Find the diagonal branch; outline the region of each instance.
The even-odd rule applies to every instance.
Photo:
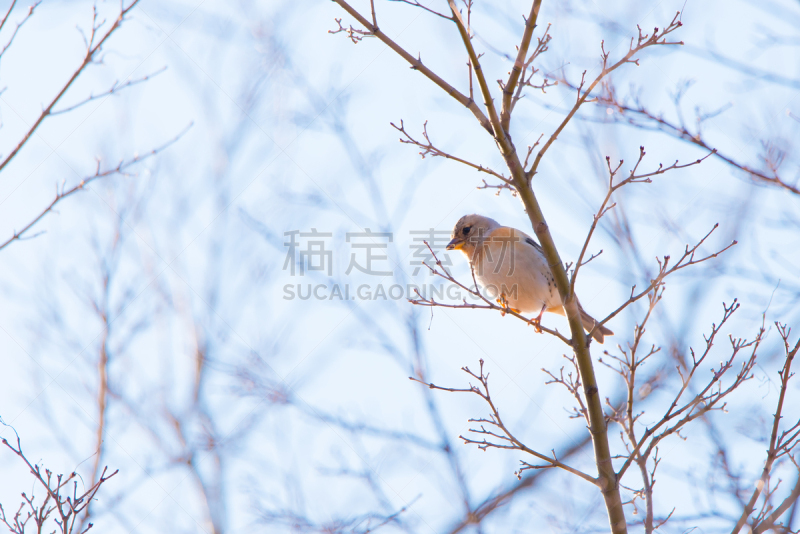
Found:
[[[784,450],[791,445],[792,438],[788,444],[781,439],[786,435],[779,435],[780,423],[782,416],[789,381],[793,375],[791,368],[793,360],[800,350],[800,338],[792,349],[788,340],[791,331],[786,326],[776,323],[779,332],[784,342],[785,352],[784,364],[779,374],[781,381],[781,386],[776,411],[773,418],[773,423],[766,460],[760,477],[752,494],[741,515],[733,529],[731,534],[737,534],[744,526],[754,510],[756,503],[767,485],[774,463]]]
[[[379,29],[377,25],[372,24],[344,0],[333,0],[339,5],[359,22],[363,27],[367,28],[370,35],[374,35],[410,64],[411,68],[420,72],[432,81],[460,103],[471,111],[483,128],[492,133],[491,126],[487,118],[474,101],[456,89],[436,74],[422,63],[421,59],[415,58]]]
[[[97,12],[95,6],[91,33],[87,40],[87,48],[83,59],[81,63],[57,94],[43,110],[23,137],[7,156],[0,163],[0,173],[6,167],[28,141],[47,117],[51,115],[54,107],[77,79],[94,60],[96,55],[108,39],[118,30],[130,11],[138,4],[139,0],[133,0],[128,7],[122,7],[119,15],[105,34],[98,36]]]
[[[649,294],[650,292],[663,286],[665,278],[670,275],[689,266],[698,264],[709,260],[715,258],[739,243],[735,240],[723,248],[718,251],[696,259],[695,257],[700,247],[705,241],[719,226],[717,222],[706,235],[690,248],[687,244],[684,252],[675,265],[671,267],[669,266],[670,256],[665,256],[661,259],[657,258],[656,260],[659,266],[659,272],[647,287],[638,294],[635,293],[636,285],[632,286],[631,291],[631,296],[615,310],[609,314],[606,318],[599,322],[601,326],[617,315],[630,305]]]
[[[507,142],[505,133],[500,122],[496,109],[494,105],[492,96],[480,63],[478,55],[473,47],[469,30],[453,0],[447,0],[460,34],[464,45],[468,53],[473,70],[478,81],[481,93],[484,99],[484,105],[489,115],[489,121],[490,131],[498,142],[502,139]]]
[[[36,7],[40,6],[41,0],[39,0],[29,7],[28,11],[23,20],[17,23],[11,35],[6,43],[0,51],[0,59],[2,57],[12,44],[20,29],[32,16]],[[13,0],[5,14],[0,22],[0,32],[5,26],[7,21],[17,2],[17,0]]]
[[[97,161],[95,173],[84,178],[76,185],[69,189],[64,189],[63,184],[60,191],[56,188],[56,195],[50,203],[19,231],[14,231],[13,235],[0,244],[0,251],[15,241],[32,238],[39,234],[31,236],[25,236],[29,231],[49,213],[55,210],[56,205],[65,199],[85,189],[87,185],[97,180],[115,175],[129,175],[129,168],[157,154],[176,142],[187,132],[190,125],[175,137],[160,146],[153,149],[144,154],[136,156],[126,161],[122,161],[116,166],[103,171],[100,170],[100,160]]]
[[[532,166],[527,172],[528,179],[532,178],[536,173],[542,158],[552,144],[577,112],[580,107],[589,100],[590,95],[597,85],[608,75],[623,65],[630,63],[638,64],[638,59],[634,59],[636,54],[647,47],[658,45],[675,45],[684,43],[667,41],[666,36],[681,27],[682,23],[679,19],[681,13],[679,11],[663,31],[655,28],[652,34],[646,34],[637,26],[639,34],[635,45],[632,37],[629,50],[622,58],[612,65],[608,65],[609,53],[605,51],[601,43],[602,70],[584,91],[586,70],[583,74],[581,82],[577,90],[576,102],[563,120],[537,154]]]
[[[525,28],[514,65],[509,76],[508,80],[503,88],[503,96],[501,112],[501,124],[505,131],[509,130],[512,106],[512,98],[524,66],[527,62],[526,61],[527,52],[531,41],[532,35],[536,25],[541,4],[541,0],[534,0],[532,4],[530,13],[527,19]]]
[[[423,384],[429,388],[443,391],[476,394],[488,404],[491,412],[490,418],[470,419],[470,422],[480,423],[480,428],[470,428],[469,431],[476,434],[486,436],[480,440],[459,436],[467,444],[475,444],[482,450],[493,448],[523,451],[545,462],[544,466],[530,464],[522,461],[523,466],[517,474],[520,478],[522,472],[530,469],[559,468],[571,473],[597,486],[598,480],[581,471],[561,462],[555,455],[551,457],[534,450],[528,447],[512,434],[503,421],[489,391],[488,378],[488,373],[484,373],[484,359],[479,359],[480,373],[475,373],[467,367],[463,367],[462,370],[478,381],[480,386],[471,386],[467,388],[448,388],[425,382],[413,377],[409,377],[410,380]],[[487,429],[485,425],[496,428],[499,432]]]
[[[591,239],[599,221],[609,211],[614,208],[616,203],[609,205],[613,193],[626,185],[633,183],[651,183],[651,178],[675,169],[681,169],[701,163],[716,151],[713,150],[705,156],[687,164],[679,164],[678,160],[665,168],[661,163],[656,170],[648,173],[640,174],[635,174],[646,153],[643,146],[640,146],[640,152],[639,157],[628,177],[614,184],[614,179],[625,161],[621,160],[615,169],[611,167],[610,158],[606,156],[606,160],[609,176],[608,189],[605,197],[595,215],[573,271],[570,281],[570,293],[574,294],[576,280],[580,268],[591,260],[595,256],[583,262]]]
[[[143,83],[160,74],[166,70],[166,66],[157,70],[152,73],[136,79],[131,79],[119,84],[119,80],[115,81],[110,88],[103,92],[98,94],[91,94],[84,99],[70,106],[57,110],[52,110],[49,115],[53,116],[66,113],[76,109],[92,101],[115,94],[126,88]]]
[[[668,134],[674,137],[707,150],[714,150],[715,156],[727,164],[748,174],[754,181],[781,188],[800,196],[800,186],[791,183],[782,177],[778,172],[779,162],[771,161],[769,154],[763,158],[768,170],[760,170],[736,160],[733,156],[722,153],[712,148],[699,132],[693,133],[685,126],[681,124],[676,124],[662,117],[651,112],[641,105],[631,106],[618,101],[614,97],[599,97],[603,103],[613,107],[623,115],[628,115],[627,123],[636,127],[650,127]],[[639,121],[636,116],[644,120]]]
[[[797,505],[800,500],[800,475],[799,475],[791,492],[781,503],[751,531],[755,534],[762,534],[768,530],[776,528],[778,519],[792,507]],[[786,524],[786,528],[791,526],[791,514]]]
[[[429,137],[427,130],[427,126],[428,120],[423,123],[423,135],[425,142],[419,141],[411,136],[404,128],[404,123],[401,119],[399,127],[393,123],[389,124],[405,136],[405,139],[400,138],[400,143],[415,145],[421,149],[420,155],[424,158],[429,155],[433,157],[443,157],[461,163],[478,171],[489,174],[501,180],[505,184],[510,186],[512,182],[508,178],[488,167],[468,161],[462,158],[453,155],[434,146]]]
[[[510,488],[499,492],[491,492],[489,497],[475,507],[473,512],[460,520],[457,524],[449,530],[449,534],[458,534],[483,521],[486,517],[499,510],[507,504],[516,496],[533,487],[539,479],[542,472],[540,471],[530,476],[524,477],[521,481]],[[589,436],[584,436],[577,442],[559,454],[561,461],[574,455],[583,450],[590,440]]]

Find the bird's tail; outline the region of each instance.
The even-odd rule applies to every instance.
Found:
[[[591,333],[591,335],[598,343],[603,344],[605,335],[613,335],[613,331],[603,325],[599,325],[597,321],[592,317],[581,307],[579,307],[583,327],[586,331]]]

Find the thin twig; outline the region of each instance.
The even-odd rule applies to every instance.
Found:
[[[470,162],[462,158],[457,157],[434,146],[429,137],[427,130],[428,120],[423,123],[423,131],[424,143],[414,138],[405,130],[402,119],[399,126],[392,122],[389,124],[403,134],[405,138],[400,138],[400,143],[415,145],[421,149],[420,156],[424,158],[429,155],[433,157],[442,157],[456,161],[474,169],[491,175],[499,179],[506,184],[513,183],[508,178],[488,167]]]
[[[637,175],[636,173],[646,153],[644,147],[640,146],[639,158],[627,177],[615,184],[614,179],[624,162],[622,159],[616,167],[612,168],[609,156],[606,160],[609,176],[608,189],[605,197],[593,218],[593,222],[585,239],[570,280],[570,293],[574,294],[576,280],[580,268],[596,256],[592,256],[589,260],[583,261],[593,234],[601,218],[617,205],[609,203],[613,194],[619,189],[631,183],[651,183],[651,178],[672,170],[686,168],[701,163],[713,154],[713,150],[705,156],[687,164],[679,164],[678,159],[670,166],[665,167],[661,163],[656,170],[651,172]]]
[[[87,48],[83,59],[81,63],[57,94],[43,110],[19,142],[0,163],[0,173],[8,165],[36,131],[44,120],[51,115],[54,107],[86,68],[90,64],[94,61],[96,55],[109,38],[118,30],[128,14],[141,0],[133,0],[128,7],[122,7],[118,16],[106,33],[98,37],[97,32],[100,28],[96,22],[96,9],[95,7],[92,29],[87,40]]]
[[[487,298],[479,290],[473,269],[472,274],[475,289],[470,288],[456,279],[445,269],[428,242],[424,241],[434,260],[435,266],[425,264],[433,275],[440,277],[454,284],[471,295],[481,300],[485,304],[477,304],[467,303],[465,298],[460,304],[450,304],[439,302],[432,298],[426,298],[421,295],[418,290],[415,290],[417,297],[408,299],[411,304],[428,307],[439,307],[455,309],[479,309],[499,311],[503,316],[509,314],[523,321],[527,324],[533,324],[532,320],[527,318],[508,306],[502,301],[498,304]],[[569,346],[573,343],[557,330],[552,330],[538,324],[537,330],[553,335]]]
[[[144,76],[140,78],[132,79],[120,84],[117,79],[108,90],[96,95],[92,94],[88,97],[82,100],[77,103],[65,108],[51,111],[49,115],[53,116],[69,112],[74,110],[92,101],[115,94],[116,94],[123,89],[148,81],[166,70],[166,66],[150,74]]]
[[[66,190],[62,186],[60,190],[56,186],[56,194],[52,201],[36,216],[20,230],[15,232],[4,242],[0,243],[0,251],[15,241],[25,239],[26,234],[42,219],[49,213],[53,211],[57,204],[66,198],[77,193],[94,181],[114,175],[130,176],[128,170],[133,166],[156,155],[178,141],[191,127],[191,123],[187,128],[165,143],[149,151],[142,155],[138,155],[126,161],[122,161],[116,166],[104,171],[100,170],[100,160],[97,161],[95,173],[82,179],[78,184]]]
[[[344,0],[333,0],[338,4],[353,17],[363,26],[367,29],[369,35],[373,35],[378,38],[409,63],[412,69],[417,70],[427,77],[460,103],[471,111],[483,128],[492,133],[491,126],[487,118],[472,99],[464,95],[432,71],[422,63],[421,59],[415,58],[386,35],[378,28],[372,24]],[[331,33],[338,33],[342,29],[329,32]]]
[[[470,422],[480,423],[480,428],[472,428],[468,431],[487,437],[477,440],[463,436],[459,437],[467,444],[476,444],[481,451],[490,448],[521,450],[545,462],[546,465],[533,465],[523,461],[521,469],[517,472],[517,476],[521,478],[521,473],[529,469],[559,468],[571,473],[595,485],[599,484],[597,479],[558,460],[555,456],[547,456],[528,447],[513,435],[502,420],[498,410],[491,397],[488,384],[488,373],[484,373],[484,359],[479,359],[480,372],[476,374],[467,367],[463,367],[462,370],[478,381],[480,386],[471,386],[467,388],[455,388],[443,387],[421,381],[413,377],[409,377],[410,380],[420,383],[431,389],[452,392],[463,392],[476,394],[488,404],[491,412],[490,418],[470,419]],[[487,429],[485,425],[489,425],[496,428],[500,433]]]
[[[552,144],[584,103],[586,103],[595,87],[609,74],[625,64],[632,63],[638,65],[638,59],[634,59],[636,54],[647,47],[658,45],[679,45],[684,43],[677,41],[667,41],[666,36],[681,27],[680,12],[678,12],[669,24],[661,31],[656,27],[651,34],[643,33],[638,25],[638,37],[635,43],[632,37],[628,52],[620,60],[609,66],[608,61],[609,55],[601,43],[602,70],[584,91],[586,70],[582,76],[581,82],[577,89],[577,95],[575,104],[538,153],[531,167],[527,172],[528,179],[535,175],[537,171],[542,158]]]

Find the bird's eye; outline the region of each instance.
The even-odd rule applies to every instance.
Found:
[[[471,229],[471,227],[469,226],[463,228],[462,232],[464,235],[468,235]]]

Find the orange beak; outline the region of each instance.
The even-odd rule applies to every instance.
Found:
[[[464,241],[457,237],[451,240],[446,247],[446,250],[458,250],[462,249],[465,245]]]

